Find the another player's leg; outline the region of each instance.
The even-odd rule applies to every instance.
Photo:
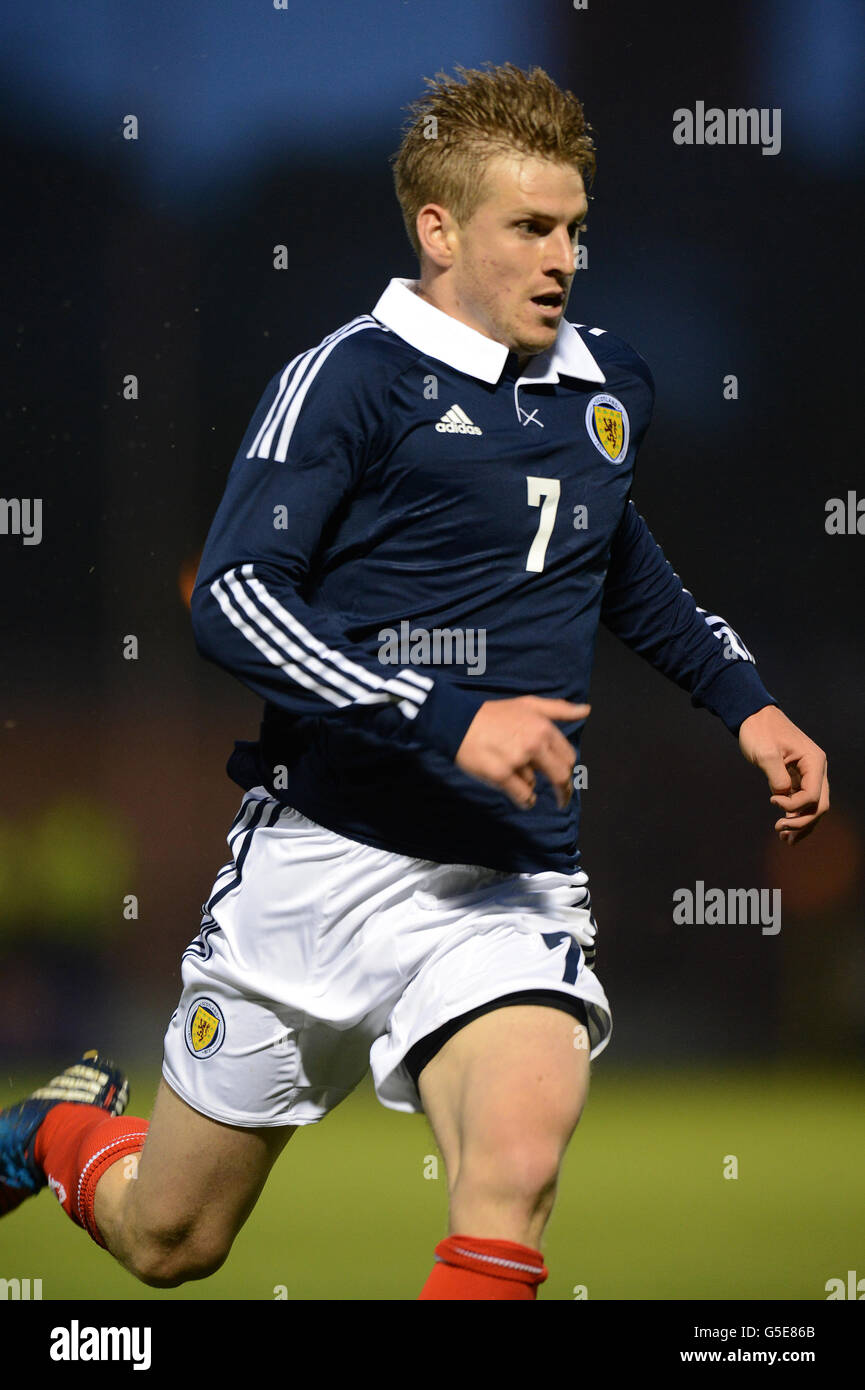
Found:
[[[68,1169],[66,1149],[78,1150],[86,1134],[111,1123],[114,1134],[127,1134],[145,1122],[120,1119],[128,1101],[128,1083],[123,1071],[94,1050],[84,1053],[75,1063],[24,1099],[0,1111],[0,1217],[10,1212],[49,1185],[62,1203],[67,1204],[69,1181],[64,1183],[61,1169]],[[43,1150],[46,1137],[54,1135],[58,1142],[53,1144],[55,1163],[46,1169]]]
[[[212,1274],[224,1261],[235,1237],[249,1215],[273,1165],[295,1127],[249,1129],[220,1124],[194,1111],[161,1081],[152,1122],[120,1115],[127,1095],[123,1073],[92,1052],[23,1102],[0,1113],[0,1216],[49,1184],[69,1216],[143,1282],[165,1288]]]
[[[186,1281],[207,1277],[224,1263],[236,1236],[253,1209],[273,1165],[296,1127],[242,1128],[219,1123],[193,1110],[162,1080],[160,1086],[146,1142],[136,1165],[113,1164],[102,1176],[95,1191],[94,1214],[96,1227],[105,1245],[128,1270],[145,1283],[158,1287],[173,1287]]]
[[[585,1103],[589,1080],[589,1049],[585,1029],[570,1014],[552,1006],[518,1005],[496,1009],[476,1018],[451,1037],[419,1075],[420,1097],[445,1161],[450,1201],[450,1235],[437,1249],[438,1262],[421,1295],[421,1299],[531,1299],[546,1275],[538,1244],[554,1203],[560,1163]]]

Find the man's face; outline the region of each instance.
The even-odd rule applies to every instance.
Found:
[[[450,243],[454,258],[449,276],[451,313],[518,354],[521,359],[550,348],[555,341],[575,271],[575,255],[579,224],[586,216],[588,203],[581,175],[575,168],[528,156],[497,154],[487,165],[488,195],[461,229],[453,222]],[[548,305],[538,301],[553,295],[556,302]]]

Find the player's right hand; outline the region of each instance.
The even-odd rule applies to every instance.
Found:
[[[516,698],[486,701],[477,712],[456,755],[455,764],[469,774],[504,791],[519,808],[530,809],[536,802],[536,771],[542,772],[553,785],[560,808],[567,806],[572,794],[575,757],[573,746],[552,721],[572,722],[585,719],[590,711],[590,705],[533,696],[524,696]]]

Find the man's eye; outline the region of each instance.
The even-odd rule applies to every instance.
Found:
[[[518,229],[525,229],[543,235],[547,235],[547,229],[534,222],[528,221],[523,221],[518,224]],[[571,240],[575,240],[582,233],[588,232],[588,224],[584,222],[576,225],[570,231]]]

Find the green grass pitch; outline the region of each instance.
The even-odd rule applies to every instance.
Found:
[[[543,1243],[550,1279],[540,1288],[539,1299],[572,1300],[583,1285],[589,1300],[765,1299],[826,1300],[825,1282],[855,1269],[865,1277],[865,1079],[852,1071],[780,1068],[617,1070],[600,1060],[593,1072],[589,1101],[564,1163],[557,1203]],[[434,1245],[446,1232],[446,1185],[442,1161],[433,1177],[437,1152],[424,1117],[395,1114],[378,1105],[369,1080],[325,1121],[297,1133],[286,1149],[224,1268],[209,1279],[164,1292],[145,1288],[117,1266],[60,1212],[47,1191],[0,1222],[0,1278],[42,1278],[43,1299],[414,1300],[432,1266]],[[132,1114],[148,1114],[157,1079],[150,1070],[132,1071]],[[724,1178],[731,1154],[738,1162],[738,1178]]]

